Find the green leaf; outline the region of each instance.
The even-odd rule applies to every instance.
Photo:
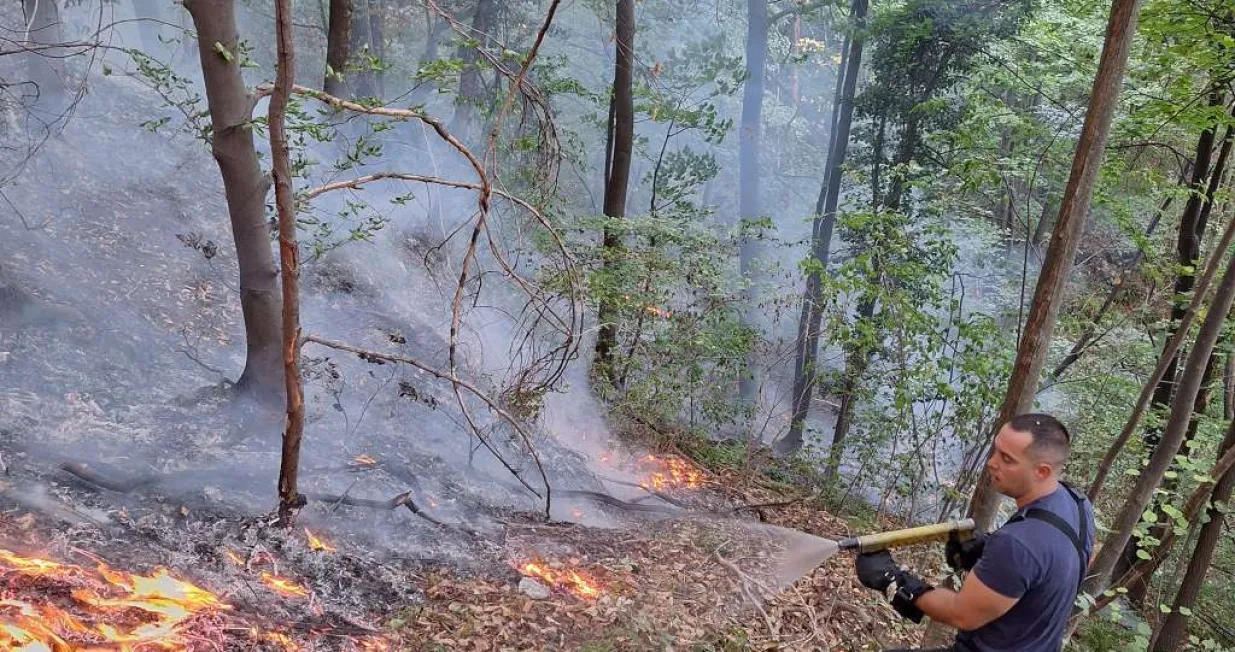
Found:
[[[1180,614],[1187,617],[1190,617],[1194,614],[1190,608],[1181,606],[1178,610]]]
[[[1171,609],[1169,605],[1163,604],[1159,604],[1159,609],[1161,613],[1166,614],[1171,614]]]
[[[213,45],[213,50],[225,59],[229,63],[234,61],[234,55],[220,42],[216,41]]]
[[[1152,555],[1146,551],[1142,549],[1138,549],[1136,554],[1138,558],[1147,561],[1151,559]]]

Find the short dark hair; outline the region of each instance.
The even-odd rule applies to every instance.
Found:
[[[1030,413],[1016,416],[1006,424],[1016,431],[1029,433],[1033,439],[1028,449],[1040,460],[1045,461],[1057,467],[1061,466],[1070,454],[1071,437],[1066,427],[1055,417],[1042,413]]]

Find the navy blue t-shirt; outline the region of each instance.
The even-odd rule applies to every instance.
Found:
[[[1005,614],[977,630],[958,633],[957,642],[979,652],[1060,652],[1066,625],[1077,595],[1078,582],[1085,569],[1071,539],[1052,524],[1033,518],[1008,523],[990,535],[978,564],[972,570],[985,585],[1000,594],[1019,601]],[[1052,511],[1081,534],[1077,502],[1062,484],[1056,491],[1025,506],[1017,514],[1036,508]],[[1086,499],[1084,503],[1087,537],[1083,543],[1087,561],[1093,549],[1094,530],[1092,506]]]

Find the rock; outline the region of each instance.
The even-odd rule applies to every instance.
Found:
[[[550,597],[550,589],[531,577],[523,577],[519,583],[518,588],[520,592],[535,600],[542,600]]]

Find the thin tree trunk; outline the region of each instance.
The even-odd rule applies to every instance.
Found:
[[[1201,386],[1194,401],[1192,417],[1181,445],[1181,451],[1193,440],[1198,429],[1200,417],[1207,411],[1211,394],[1211,387],[1218,357],[1216,351],[1211,353],[1203,374]],[[1129,601],[1135,605],[1143,605],[1154,574],[1150,572],[1141,576],[1139,580],[1127,586]],[[1140,548],[1137,541],[1130,539],[1112,575],[1117,578],[1138,563],[1137,552]],[[1163,509],[1163,501],[1155,499],[1154,510],[1157,519],[1149,531],[1149,536],[1160,541],[1167,527],[1173,527],[1173,521]],[[1178,487],[1178,481],[1168,477],[1163,480],[1162,489],[1173,495]]]
[[[1153,373],[1143,388],[1123,428],[1102,459],[1088,493],[1091,500],[1096,500],[1101,491],[1115,460],[1137,428],[1153,394],[1159,391],[1161,381],[1171,369],[1173,361],[1197,314],[1201,303],[1220,265],[1223,254],[1235,235],[1235,219],[1228,223],[1201,278],[1195,285],[1190,303],[1174,328],[1174,332],[1165,344]]]
[[[746,71],[739,131],[739,218],[743,223],[740,228],[739,259],[740,274],[745,286],[741,321],[744,327],[755,333],[759,330],[756,323],[758,295],[755,265],[760,253],[757,238],[750,237],[750,232],[756,228],[750,225],[761,217],[759,190],[760,176],[759,164],[768,31],[768,0],[747,0],[748,19],[745,49]],[[753,406],[756,392],[753,353],[744,366],[739,381],[739,395],[744,406]]]
[[[348,74],[347,80],[350,96],[354,99],[374,97],[376,93],[372,72],[364,58],[372,55],[374,51],[371,23],[371,8],[367,0],[355,0],[352,5],[349,62],[358,67]]]
[[[1050,246],[1035,290],[997,427],[1013,417],[1032,408],[1036,388],[1047,353],[1068,276],[1084,226],[1123,79],[1131,42],[1135,34],[1139,0],[1114,0],[1108,22],[1106,37],[1085,120],[1077,146],[1070,177],[1062,198],[1059,216],[1053,229]],[[999,497],[991,482],[989,472],[984,468],[972,498],[969,513],[982,531],[991,530],[998,511]]]
[[[350,54],[353,7],[352,0],[329,0],[329,21],[327,31],[327,49],[326,60],[327,68],[325,75],[323,88],[326,93],[338,97],[348,97],[345,79],[345,74]]]
[[[1187,638],[1188,616],[1183,613],[1184,609],[1191,610],[1194,606],[1220,540],[1226,515],[1211,506],[1208,511],[1208,521],[1203,524],[1185,575],[1172,605],[1171,611],[1160,624],[1150,648],[1154,652],[1173,652],[1180,649]],[[1235,488],[1235,471],[1227,471],[1217,482],[1210,500],[1211,504],[1228,503]],[[1235,423],[1228,429],[1220,448],[1219,457],[1235,445]]]
[[[299,275],[296,212],[286,133],[285,116],[295,73],[291,0],[275,0],[277,58],[276,79],[269,103],[268,124],[278,223],[282,289],[282,351],[286,399],[287,420],[282,442],[281,463],[278,484],[280,522],[287,527],[291,526],[295,509],[303,504],[297,482],[301,443],[304,427],[303,384],[299,369],[300,343],[298,280]]]
[[[474,48],[464,43],[455,56],[463,62],[463,67],[460,77],[455,112],[451,122],[451,131],[465,132],[475,125],[477,108],[483,100],[483,83],[480,66],[481,58]],[[473,37],[480,42],[480,47],[486,47],[488,43],[488,36],[496,26],[497,0],[478,0],[472,22]]]
[[[36,85],[39,98],[57,98],[65,91],[58,58],[60,51],[54,48],[46,48],[41,46],[63,43],[64,37],[58,9],[57,0],[22,0],[23,15],[25,23],[22,27],[23,44],[29,47],[39,47],[39,51],[32,51],[25,54],[28,80]]]
[[[1051,217],[1056,211],[1054,197],[1050,194],[1043,198],[1042,210],[1036,223],[1031,239],[1031,245],[1036,248],[1041,247],[1046,234],[1052,225]]]
[[[1224,416],[1225,420],[1230,421],[1235,420],[1235,351],[1228,352],[1223,376],[1224,388]]]
[[[268,399],[281,400],[283,393],[283,372],[280,349],[281,336],[280,298],[270,241],[270,233],[265,220],[265,200],[271,181],[261,170],[253,140],[251,111],[255,102],[242,80],[233,0],[186,0],[184,4],[194,21],[212,126],[211,147],[222,176],[239,267],[240,297],[246,334],[246,364],[236,386]],[[229,54],[224,56],[215,48],[221,48]]]
[[[1084,332],[1080,335],[1066,356],[1050,373],[1047,382],[1052,383],[1056,381],[1097,341],[1098,329],[1107,313],[1121,294],[1128,280],[1144,258],[1144,252],[1138,249],[1131,261],[1120,270],[1116,279],[1099,309]],[[1155,232],[1165,212],[1173,202],[1174,196],[1165,199],[1143,232],[1144,237],[1148,238]],[[1181,176],[1180,183],[1184,180]]]
[[[848,350],[846,357],[846,366],[840,404],[831,443],[829,447],[827,464],[824,475],[826,482],[833,482],[837,478],[845,441],[852,424],[858,386],[870,363],[873,351],[864,348]],[[856,319],[861,321],[873,318],[875,306],[872,300],[866,299],[859,305]]]
[[[634,130],[633,69],[635,26],[634,0],[617,0],[614,79],[613,88],[612,156],[606,167],[608,171],[602,210],[611,219],[624,219],[633,147]],[[611,299],[601,301],[598,312],[599,329],[596,346],[596,365],[610,382],[616,382],[618,372],[614,355],[616,348],[617,311]],[[603,233],[602,256],[605,265],[617,264],[622,254],[623,249],[620,231],[607,226]]]
[[[1163,437],[1150,459],[1148,465],[1142,469],[1135,485],[1114,522],[1110,535],[1102,547],[1092,566],[1086,588],[1093,596],[1105,590],[1119,557],[1130,539],[1134,529],[1178,451],[1191,421],[1196,397],[1200,389],[1204,370],[1235,299],[1235,255],[1229,259],[1223,277],[1214,295],[1207,314],[1190,352],[1176,391]]]
[[[853,24],[853,36],[847,38],[848,48],[842,55],[845,65],[838,79],[835,96],[828,157],[812,230],[811,254],[813,259],[807,278],[799,324],[798,343],[799,347],[795,360],[792,413],[789,433],[774,444],[776,452],[783,455],[795,452],[803,446],[803,433],[808,415],[818,371],[815,367],[823,311],[822,278],[830,259],[830,245],[835,225],[841,180],[841,169],[846,158],[853,114],[857,79],[862,57],[867,0],[854,0],[850,13]]]

